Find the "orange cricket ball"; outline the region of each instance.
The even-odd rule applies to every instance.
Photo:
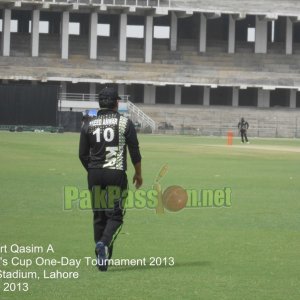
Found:
[[[164,207],[168,210],[174,212],[178,211],[184,208],[186,205],[188,198],[188,196],[186,190],[179,186],[174,185],[169,187],[163,192],[162,199]]]

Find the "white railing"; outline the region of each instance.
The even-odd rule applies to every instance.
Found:
[[[62,101],[98,101],[98,94],[92,94],[74,93],[60,93],[60,98],[58,98]]]
[[[152,131],[154,131],[156,127],[155,121],[143,112],[143,111],[130,101],[127,101],[129,113],[134,115],[137,120],[142,124],[142,127],[146,127],[144,126],[147,125],[151,127]]]
[[[17,2],[32,3],[37,3],[62,4],[70,4],[91,5],[106,5],[127,6],[148,7],[170,7],[171,5],[171,0],[21,0]],[[11,1],[14,2],[16,1]]]
[[[77,93],[76,93],[60,93],[59,99],[63,101],[97,101],[98,103],[98,94]],[[130,96],[131,95],[120,95],[120,98],[125,102],[129,100]]]
[[[148,126],[154,131],[156,127],[155,121],[148,116],[143,111],[130,101],[129,102],[130,95],[120,95],[121,101],[127,103],[128,112],[130,116],[134,118],[137,121],[142,124],[142,128]],[[83,101],[85,102],[94,101],[98,102],[98,94],[94,94],[74,93],[60,93],[59,96],[59,101]]]

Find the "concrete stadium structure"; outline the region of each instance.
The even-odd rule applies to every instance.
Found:
[[[158,122],[164,119],[153,111],[156,107],[161,111],[177,111],[181,108],[189,114],[211,113],[211,121],[217,113],[221,112],[228,114],[228,122],[221,125],[225,128],[233,128],[237,122],[237,117],[251,115],[252,123],[261,124],[254,118],[263,115],[267,118],[276,109],[276,120],[283,120],[290,130],[280,134],[280,136],[299,136],[297,127],[300,126],[300,89],[300,2],[293,0],[282,1],[274,0],[250,0],[246,1],[236,0],[191,0],[187,1],[169,0],[31,0],[11,1],[5,0],[0,2],[0,18],[2,22],[0,64],[1,68],[0,77],[3,85],[18,82],[26,84],[54,84],[59,85],[62,93],[96,94],[105,84],[116,84],[121,95],[130,95],[132,102],[144,109]],[[142,38],[128,37],[127,30],[128,25],[142,26],[143,34]],[[185,125],[192,126],[200,130],[204,125],[200,118],[192,119],[187,118]],[[156,38],[154,32],[166,27],[169,32],[168,37]],[[179,128],[180,125],[174,114],[165,119]],[[79,28],[77,35],[70,34],[70,26],[76,22]],[[99,34],[99,25],[108,27],[108,34]],[[75,104],[70,101],[64,105],[64,109],[75,108]],[[47,28],[46,32],[40,33],[41,21]],[[11,20],[15,20],[16,30],[12,30]],[[277,116],[281,111],[284,117]],[[207,134],[215,132],[213,128]],[[291,118],[285,117],[290,112]],[[203,117],[207,121],[210,117]],[[89,107],[83,104],[82,108]]]

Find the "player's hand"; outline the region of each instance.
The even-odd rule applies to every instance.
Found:
[[[135,173],[135,175],[133,177],[133,184],[135,184],[135,187],[138,189],[141,185],[142,187],[143,180],[141,175]]]

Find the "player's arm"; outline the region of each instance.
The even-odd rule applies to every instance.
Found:
[[[141,167],[141,161],[139,162],[134,165],[135,171],[135,173],[133,177],[133,183],[137,189],[142,185],[143,181]]]
[[[88,169],[88,165],[90,158],[90,146],[88,137],[88,133],[87,128],[88,130],[88,125],[84,125],[81,129],[80,139],[79,146],[79,158],[82,164],[87,171]]]
[[[129,120],[127,125],[127,129],[125,135],[126,141],[131,159],[133,165],[135,169],[135,173],[133,177],[133,184],[134,182],[136,188],[138,188],[142,185],[143,181],[142,177],[141,158],[141,156],[139,148],[139,144],[135,128],[132,122]]]

